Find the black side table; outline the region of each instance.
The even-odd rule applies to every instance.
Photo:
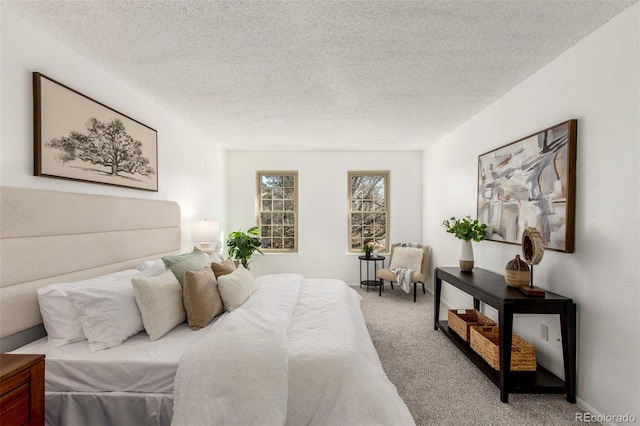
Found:
[[[360,260],[360,288],[363,285],[367,286],[367,293],[370,286],[376,286],[380,284],[375,278],[376,272],[378,268],[377,266],[377,262],[381,262],[383,269],[384,267],[385,256],[378,255],[377,257],[367,257],[363,255],[358,257]],[[374,279],[370,279],[369,270],[370,272],[369,262],[374,262],[373,271],[373,277]],[[365,263],[366,275],[366,279],[363,279],[362,266],[363,260]]]

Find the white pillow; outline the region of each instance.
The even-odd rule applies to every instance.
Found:
[[[237,269],[228,274],[217,277],[218,289],[224,305],[226,309],[230,312],[242,305],[257,289],[255,279],[251,273],[239,264]]]
[[[77,313],[85,335],[88,341],[91,351],[103,350],[120,344],[128,338],[144,329],[141,317],[135,299],[130,278],[126,278],[122,280],[107,286],[88,288],[75,288],[67,291],[68,296]]]
[[[164,262],[160,259],[155,259],[157,260],[152,260],[144,261],[137,265],[136,268],[139,271],[144,271],[146,270],[159,268],[160,269],[166,270],[166,268]]]
[[[422,248],[400,247],[395,247],[393,253],[389,269],[400,268],[404,268],[419,272],[421,271],[422,259],[424,252]]]
[[[140,272],[135,269],[131,269],[76,282],[52,284],[37,290],[39,306],[44,326],[48,336],[48,342],[55,347],[86,339],[78,316],[67,295],[67,290],[79,288],[106,287],[124,279],[128,280]]]
[[[186,321],[186,314],[182,299],[182,287],[172,272],[169,270],[157,276],[145,278],[132,278],[131,282],[133,287],[134,296],[141,315],[144,328],[149,335],[151,341],[157,340],[176,326]]]
[[[222,258],[220,256],[217,252],[214,252],[210,254],[205,253],[205,255],[207,259],[207,264],[216,263],[222,262]]]

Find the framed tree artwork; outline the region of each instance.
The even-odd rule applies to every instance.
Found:
[[[157,131],[38,72],[33,72],[34,109],[34,175],[119,186],[154,191],[158,191],[157,156]]]
[[[536,228],[540,234],[545,249],[570,253],[574,251],[575,196],[576,172],[577,120],[573,119],[556,125],[486,153],[480,155],[478,159],[478,187],[477,210],[478,218],[482,223],[487,224],[486,239],[520,245],[524,231],[530,227]]]

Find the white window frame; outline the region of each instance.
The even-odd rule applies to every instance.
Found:
[[[257,195],[256,199],[257,207],[257,220],[259,236],[263,243],[262,251],[266,253],[298,253],[298,171],[257,171]],[[263,192],[262,179],[269,176],[274,177],[288,177],[293,177],[293,189],[289,186],[283,186],[282,193],[274,193],[274,188],[270,189],[270,195]],[[284,247],[286,239],[292,239],[293,247],[288,248]],[[291,232],[295,233],[293,237],[286,236]],[[293,202],[293,211],[289,208]],[[264,230],[269,230],[268,235]],[[283,228],[278,231],[278,227]]]
[[[348,253],[362,253],[362,249],[364,244],[370,241],[376,243],[376,250],[383,252],[387,252],[390,245],[390,171],[348,171],[347,187],[348,199]],[[374,196],[371,198],[361,198],[361,206],[364,207],[369,203],[371,210],[355,209],[358,203],[354,203],[354,196],[352,188],[352,182],[354,177],[382,177],[384,180],[384,209],[374,209],[376,202],[379,198]],[[377,225],[375,218],[372,218],[373,222],[368,225],[366,215],[376,215],[383,213],[385,217],[384,224]],[[354,237],[353,228],[360,227],[360,232]],[[384,236],[379,236],[380,226],[384,226]]]

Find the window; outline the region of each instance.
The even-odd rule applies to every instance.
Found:
[[[262,241],[262,250],[268,252],[297,252],[297,184],[298,176],[297,172],[258,172],[258,219],[259,235]]]
[[[386,250],[389,236],[389,172],[348,172],[349,196],[349,252],[361,252],[366,243],[374,243],[376,250]]]

